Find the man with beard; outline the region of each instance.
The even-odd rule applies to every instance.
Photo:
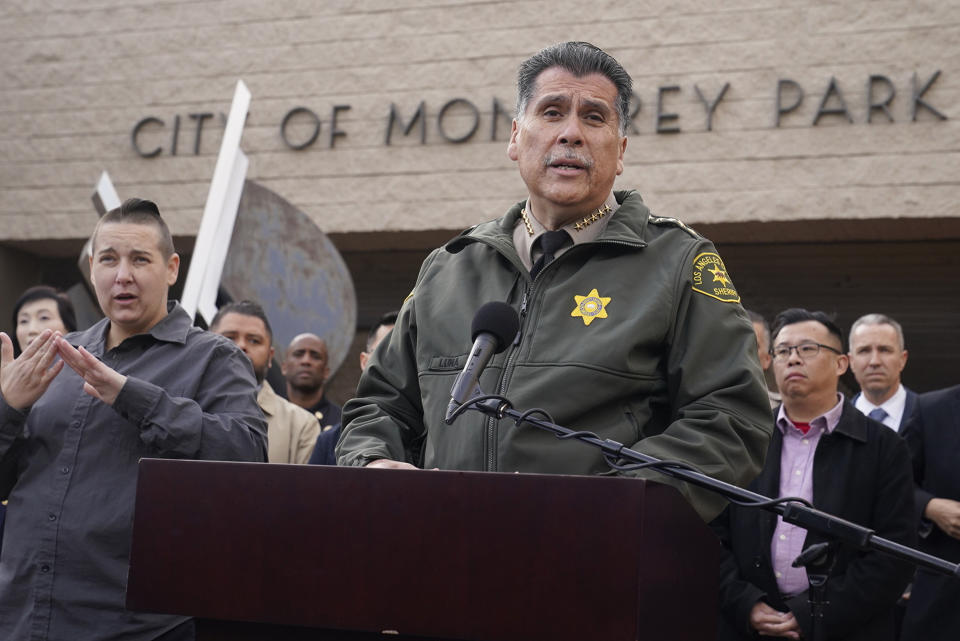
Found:
[[[312,333],[303,333],[295,337],[290,343],[280,368],[287,382],[287,398],[293,403],[305,409],[315,416],[321,427],[321,431],[325,433],[341,423],[341,408],[327,399],[324,394],[324,386],[330,374],[328,362],[328,353],[326,341]]]
[[[266,417],[268,428],[268,462],[302,464],[308,462],[315,445],[319,431],[319,424],[309,412],[277,395],[265,379],[275,352],[272,342],[272,330],[263,308],[251,300],[227,304],[219,309],[210,326],[210,331],[222,335],[236,344],[251,361],[259,388],[257,400]]]

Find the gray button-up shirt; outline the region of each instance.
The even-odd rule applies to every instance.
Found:
[[[112,407],[83,392],[83,380],[66,366],[27,413],[18,412],[0,399],[0,496],[10,498],[0,562],[0,639],[43,640],[123,639],[133,641],[152,639],[186,620],[182,617],[131,612],[124,607],[138,464],[140,457],[256,461],[266,461],[266,426],[256,400],[256,385],[250,361],[230,340],[194,327],[185,311],[171,301],[168,315],[145,334],[133,336],[104,353],[109,322],[106,318],[88,330],[68,336],[69,343],[83,347],[128,379]]]

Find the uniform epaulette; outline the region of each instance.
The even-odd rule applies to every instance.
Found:
[[[697,240],[703,238],[693,229],[678,219],[674,218],[649,215],[648,219],[650,223],[661,225],[671,225],[679,228],[685,231]]]

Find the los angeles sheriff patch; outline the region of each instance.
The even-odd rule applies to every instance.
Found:
[[[698,254],[693,263],[693,281],[692,290],[724,302],[739,303],[740,297],[727,273],[724,263],[718,254],[710,252]]]

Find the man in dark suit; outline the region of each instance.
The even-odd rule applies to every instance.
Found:
[[[852,324],[849,335],[849,349],[850,367],[861,389],[850,401],[859,411],[899,433],[909,420],[915,410],[918,395],[904,386],[900,380],[908,358],[902,327],[897,321],[885,315],[873,313],[862,316]],[[906,592],[896,606],[896,617],[899,628],[904,616],[910,588]]]
[[[916,518],[920,524],[921,550],[956,563],[960,561],[960,446],[960,385],[947,389],[920,395],[915,416],[905,427],[903,435],[912,453],[916,503]],[[920,569],[917,573],[903,626],[902,641],[952,641],[960,637],[960,580]]]
[[[850,367],[862,391],[850,400],[858,410],[898,432],[907,422],[916,406],[917,394],[901,385],[901,375],[908,358],[902,327],[896,320],[882,314],[868,314],[857,319],[852,325],[849,336],[849,349]]]
[[[773,367],[783,401],[777,413],[776,425],[761,475],[751,484],[749,489],[768,496],[800,496],[819,509],[870,528],[880,536],[908,545],[915,543],[909,452],[900,437],[854,409],[838,391],[838,382],[848,365],[848,356],[842,351],[842,335],[831,319],[822,313],[790,308],[776,318],[773,329]],[[792,561],[808,546],[825,540],[818,535],[783,522],[782,518],[762,510],[731,505],[713,524],[725,545],[721,565],[721,617],[718,638],[722,640],[747,640],[759,637],[811,638],[812,626],[808,602],[808,579],[805,568],[792,568]],[[881,641],[894,639],[893,607],[910,577],[911,565],[880,553],[839,546],[835,551],[835,562],[826,586],[822,641],[839,639]]]

